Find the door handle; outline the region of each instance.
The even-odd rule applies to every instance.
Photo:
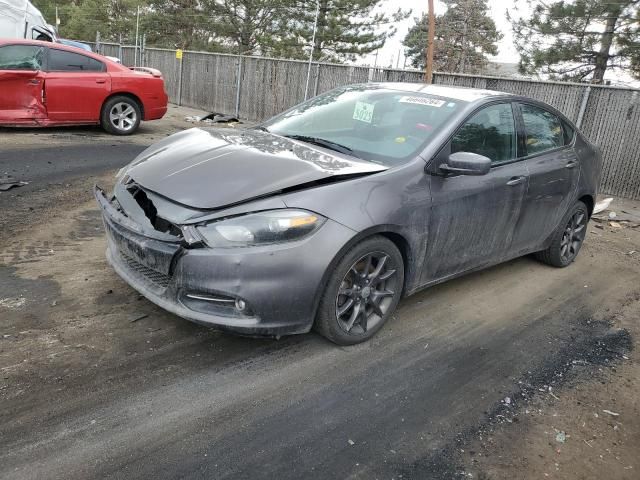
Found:
[[[106,80],[104,79],[97,79],[96,82],[98,84],[102,84],[106,83]]]
[[[29,79],[29,84],[34,85],[38,85],[40,84],[40,80],[35,79],[31,79],[30,81]]]
[[[507,183],[508,186],[514,186],[523,183],[526,179],[526,177],[524,176],[519,176],[517,177],[512,177]]]
[[[575,168],[577,165],[577,161],[573,160],[570,160],[565,166],[565,168],[570,169]]]

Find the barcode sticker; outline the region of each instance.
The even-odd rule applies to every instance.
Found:
[[[445,101],[431,98],[416,96],[402,96],[399,101],[401,103],[408,103],[417,104],[435,107],[439,108],[443,106],[446,102]]]

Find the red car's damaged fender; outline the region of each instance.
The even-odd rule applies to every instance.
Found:
[[[162,75],[159,71],[148,68],[127,68],[100,55],[55,43],[19,40],[0,40],[0,126],[22,126],[41,127],[63,125],[101,124],[106,130],[116,134],[129,134],[136,130],[141,120],[154,120],[162,118],[167,110],[167,96]]]

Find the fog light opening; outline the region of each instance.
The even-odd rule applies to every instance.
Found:
[[[245,311],[246,307],[247,306],[245,301],[241,299],[236,299],[235,302],[235,307],[237,311],[241,313]]]
[[[181,297],[183,304],[188,308],[202,313],[236,317],[249,317],[253,315],[253,311],[247,301],[234,296],[226,296],[222,294],[190,291],[192,292],[184,292]]]

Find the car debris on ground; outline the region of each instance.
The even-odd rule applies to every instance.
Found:
[[[139,315],[135,315],[131,318],[130,322],[133,323],[146,318],[149,316],[146,314],[137,314]]]
[[[608,197],[596,203],[593,212],[594,215],[602,212],[608,209],[613,199],[612,197]]]
[[[0,176],[0,191],[7,191],[13,188],[18,187],[24,186],[28,184],[28,182],[23,181],[16,179],[10,175],[7,174]]]
[[[604,223],[615,230],[618,230],[626,227],[635,228],[640,228],[640,212],[634,211],[631,209],[610,210],[611,204],[614,198],[607,198],[596,203],[591,219],[596,223],[596,228],[603,228],[600,224]]]
[[[604,408],[603,412],[608,414],[612,416],[616,416],[616,417],[620,415],[621,414],[605,409]]]
[[[198,116],[189,116],[185,117],[185,121],[192,123],[198,123],[200,122],[210,124],[218,123],[231,124],[238,124],[242,123],[238,118],[234,116],[216,112],[211,113],[200,117]]]

